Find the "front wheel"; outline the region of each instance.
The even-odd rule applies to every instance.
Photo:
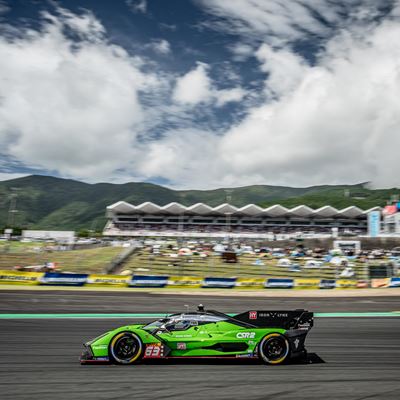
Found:
[[[131,332],[122,332],[114,336],[112,340],[109,347],[110,357],[115,363],[120,364],[132,364],[136,362],[140,361],[141,357],[143,353],[143,344],[139,336]]]
[[[286,338],[282,335],[278,333],[272,333],[267,335],[263,338],[259,344],[258,349],[258,354],[260,359],[265,363],[274,365],[283,363],[287,359],[289,355],[289,344]]]

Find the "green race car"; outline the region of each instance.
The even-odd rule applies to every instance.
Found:
[[[306,357],[306,351],[304,345],[306,335],[313,325],[313,313],[304,310],[286,311],[249,311],[232,316],[220,312],[209,310],[205,311],[204,307],[200,305],[197,312],[187,312],[174,314],[147,324],[129,325],[121,327],[106,333],[84,344],[85,348],[80,359],[81,364],[100,363],[134,364],[146,359],[193,358],[258,358],[266,364],[280,364],[294,357]]]

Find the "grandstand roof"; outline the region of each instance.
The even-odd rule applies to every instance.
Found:
[[[179,203],[173,202],[161,207],[151,202],[146,202],[136,206],[123,201],[120,201],[107,207],[107,211],[113,214],[132,214],[136,213],[147,214],[163,214],[180,215],[184,214],[191,215],[232,215],[255,216],[266,216],[275,217],[288,216],[301,217],[305,218],[315,216],[313,217],[327,218],[336,217],[355,218],[364,216],[372,211],[380,211],[381,207],[374,207],[367,210],[363,210],[355,206],[352,206],[339,210],[328,205],[317,209],[313,209],[305,205],[300,205],[290,209],[277,204],[266,208],[262,208],[256,205],[251,204],[238,208],[230,204],[226,203],[213,207],[207,205],[203,203],[198,203],[187,207]]]

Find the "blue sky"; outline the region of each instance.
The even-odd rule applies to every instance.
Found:
[[[63,0],[0,0],[0,174],[1,180],[32,173],[47,174],[93,182],[149,181],[177,188],[208,188],[262,184],[301,186],[369,181],[380,187],[399,186],[396,170],[400,120],[398,94],[400,90],[400,42],[400,0],[350,0],[333,2],[329,0]]]

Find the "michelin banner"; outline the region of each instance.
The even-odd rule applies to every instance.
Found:
[[[343,279],[340,279],[336,280],[336,286],[334,286],[338,289],[353,289],[357,288],[358,281],[356,280]]]
[[[39,272],[27,272],[8,270],[0,270],[0,283],[9,284],[35,285],[39,284],[39,280],[45,273]]]
[[[265,288],[282,289],[290,289],[294,287],[294,280],[289,278],[288,279],[284,278],[270,278],[266,280],[265,284]]]
[[[265,280],[264,278],[238,278],[236,279],[235,288],[238,289],[262,289],[264,288]]]
[[[202,277],[184,276],[170,276],[167,283],[167,287],[176,288],[200,288],[202,285],[203,279]]]
[[[109,286],[124,287],[128,287],[129,283],[131,279],[131,276],[115,275],[109,275],[93,274],[88,276],[86,284],[92,286]]]
[[[302,278],[304,279],[299,278],[298,279],[294,279],[294,285],[295,289],[319,289],[319,287],[321,279],[307,278]]]
[[[168,276],[150,276],[134,275],[129,282],[129,286],[131,287],[150,288],[148,287],[159,288],[163,288],[167,286],[168,282]]]
[[[82,286],[86,284],[88,276],[88,274],[59,273],[47,272],[39,279],[40,285],[45,285],[68,286]]]
[[[221,288],[230,289],[235,287],[236,279],[237,278],[221,278],[205,277],[202,283],[202,287],[205,288]]]

